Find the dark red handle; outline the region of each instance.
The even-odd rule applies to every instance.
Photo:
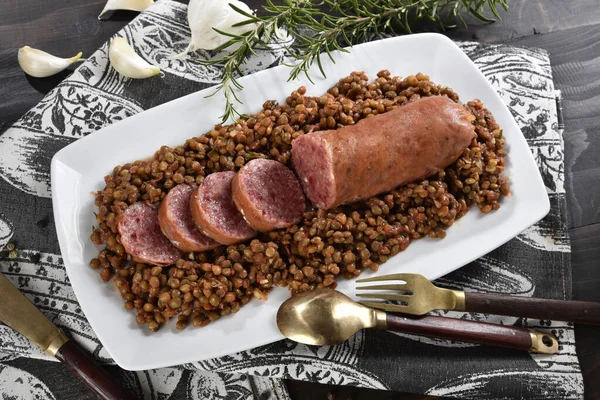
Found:
[[[554,300],[515,296],[467,292],[465,295],[465,310],[467,311],[503,315],[508,315],[532,318],[574,322],[588,324],[600,324],[600,303],[592,302],[574,301]]]
[[[387,313],[387,329],[393,331],[465,342],[518,349],[527,351],[531,348],[532,342],[529,330],[523,328],[508,326],[443,317],[433,316],[412,316]]]
[[[55,356],[59,360],[63,363],[81,380],[103,400],[135,400],[134,396],[119,385],[115,379],[99,366],[76,345],[73,341],[69,340],[63,345],[59,349]]]

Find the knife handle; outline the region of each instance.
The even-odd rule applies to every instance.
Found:
[[[63,363],[81,380],[103,400],[135,400],[134,396],[119,385],[115,379],[104,369],[99,366],[87,355],[83,351],[75,342],[69,340],[59,348],[54,356]]]
[[[504,315],[509,315],[532,318],[565,321],[587,324],[600,324],[600,303],[596,302],[572,301],[545,299],[505,295],[481,293],[465,292],[465,311]]]
[[[418,335],[465,342],[510,348],[548,354],[555,354],[558,349],[558,340],[552,335],[523,328],[437,316],[418,316],[386,313],[387,330]]]

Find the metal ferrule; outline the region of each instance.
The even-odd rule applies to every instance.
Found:
[[[49,338],[49,342],[48,346],[45,350],[49,355],[54,356],[55,356],[58,351],[69,339],[59,330],[57,330],[55,335],[52,336],[54,337]]]
[[[375,320],[376,318],[375,328],[380,329],[387,329],[387,316],[385,311],[373,309],[375,313]]]
[[[453,310],[462,311],[466,310],[465,309],[465,292],[463,291],[452,290],[451,292],[453,293],[454,297],[454,306]]]

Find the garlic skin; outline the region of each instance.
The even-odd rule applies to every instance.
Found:
[[[244,2],[237,0],[190,0],[188,8],[188,23],[191,30],[191,40],[187,47],[183,52],[172,57],[174,59],[184,58],[189,53],[199,49],[209,50],[213,50],[228,41],[230,38],[220,34],[213,30],[213,27],[227,33],[235,34],[239,35],[254,29],[256,24],[250,24],[236,27],[232,27],[232,25],[246,20],[247,18],[231,8],[228,4],[231,4],[250,14],[254,15],[254,13]]]
[[[109,59],[112,67],[122,75],[129,78],[140,79],[151,77],[160,73],[160,68],[152,65],[148,63],[137,54],[124,38],[118,37],[113,39],[109,47]]]
[[[47,77],[59,73],[80,59],[83,54],[80,52],[72,58],[60,58],[43,51],[28,46],[24,46],[18,50],[18,62],[22,70],[29,75],[34,77],[41,78]]]
[[[105,13],[109,11],[120,10],[141,11],[145,9],[155,2],[152,0],[108,0],[106,4],[101,12],[98,17],[99,20]]]

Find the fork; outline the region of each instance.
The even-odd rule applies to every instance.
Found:
[[[434,285],[426,278],[420,274],[401,273],[356,280],[357,283],[392,281],[400,281],[404,283],[395,283],[366,286],[357,286],[356,290],[383,290],[389,293],[357,293],[358,297],[398,301],[405,304],[391,304],[382,302],[364,301],[359,302],[366,306],[382,309],[387,311],[418,315],[422,315],[434,310],[450,310],[474,312],[552,320],[568,321],[586,324],[600,324],[600,303],[592,302],[556,300],[497,294],[467,292],[440,288]],[[388,291],[401,291],[405,294],[392,293]]]

